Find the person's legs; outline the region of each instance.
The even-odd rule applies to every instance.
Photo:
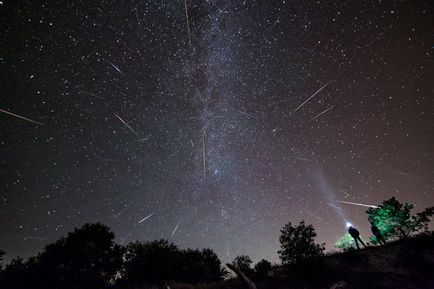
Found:
[[[358,238],[362,245],[366,248],[366,246],[362,239],[361,240],[360,235]]]
[[[382,239],[380,235],[378,234],[374,236],[376,237],[376,239],[378,243],[378,244],[383,245]]]
[[[355,241],[357,249],[360,250],[359,244],[358,243],[358,239],[357,238],[353,238]]]

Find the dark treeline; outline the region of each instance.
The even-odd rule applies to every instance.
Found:
[[[213,282],[223,280],[228,274],[215,252],[210,249],[181,249],[164,239],[144,242],[135,241],[123,247],[114,242],[115,237],[108,226],[97,224],[86,224],[53,243],[48,245],[38,255],[25,260],[18,257],[2,268],[1,263],[4,252],[0,249],[0,288],[5,289],[88,289],[109,288],[113,289],[146,288],[168,288],[167,283],[180,283],[193,284]],[[372,237],[374,242],[380,233],[388,241],[397,240],[428,231],[428,225],[434,213],[434,206],[416,214],[410,214],[414,205],[401,203],[393,197],[375,208],[367,211],[368,219],[371,225],[377,227],[378,234]],[[324,257],[325,244],[316,244],[314,239],[317,235],[313,226],[302,221],[298,224],[286,223],[282,229],[279,239],[281,249],[277,252],[282,264],[296,265]],[[235,258],[230,267],[236,267],[246,276],[253,280],[263,279],[272,268],[271,263],[263,259],[252,268],[250,256],[242,255]],[[345,242],[342,248],[345,252],[346,246]]]
[[[227,272],[222,266],[218,257],[211,249],[195,250],[189,249],[183,250],[165,240],[159,240],[147,242],[136,242],[123,246],[115,244],[114,235],[107,226],[98,223],[94,224],[86,224],[82,227],[75,230],[52,244],[47,245],[43,251],[36,256],[25,261],[21,258],[15,258],[0,271],[0,288],[10,289],[43,288],[48,289],[85,288],[129,288],[153,286],[162,286],[167,282],[177,282],[195,284],[222,280]]]

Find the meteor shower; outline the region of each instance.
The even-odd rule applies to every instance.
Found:
[[[118,0],[72,1],[2,0],[0,10],[0,289],[147,289],[420,288],[434,288],[434,150],[434,3],[428,0],[368,1],[306,0]]]

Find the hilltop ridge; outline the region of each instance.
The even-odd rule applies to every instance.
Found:
[[[256,282],[257,289],[315,289],[319,288],[364,289],[368,288],[373,289],[408,289],[434,289],[434,234],[432,234],[419,236],[412,238],[389,243],[384,246],[369,247],[361,250],[342,253],[334,253],[317,260],[293,266],[281,266],[274,269],[262,280]],[[179,286],[174,288],[217,289],[238,289],[247,288],[242,280],[228,280],[223,282],[192,287]]]

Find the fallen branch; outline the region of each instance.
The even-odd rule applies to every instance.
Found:
[[[233,271],[242,279],[246,282],[249,289],[257,289],[257,288],[254,282],[251,281],[240,269],[233,265],[228,263],[226,266]]]

